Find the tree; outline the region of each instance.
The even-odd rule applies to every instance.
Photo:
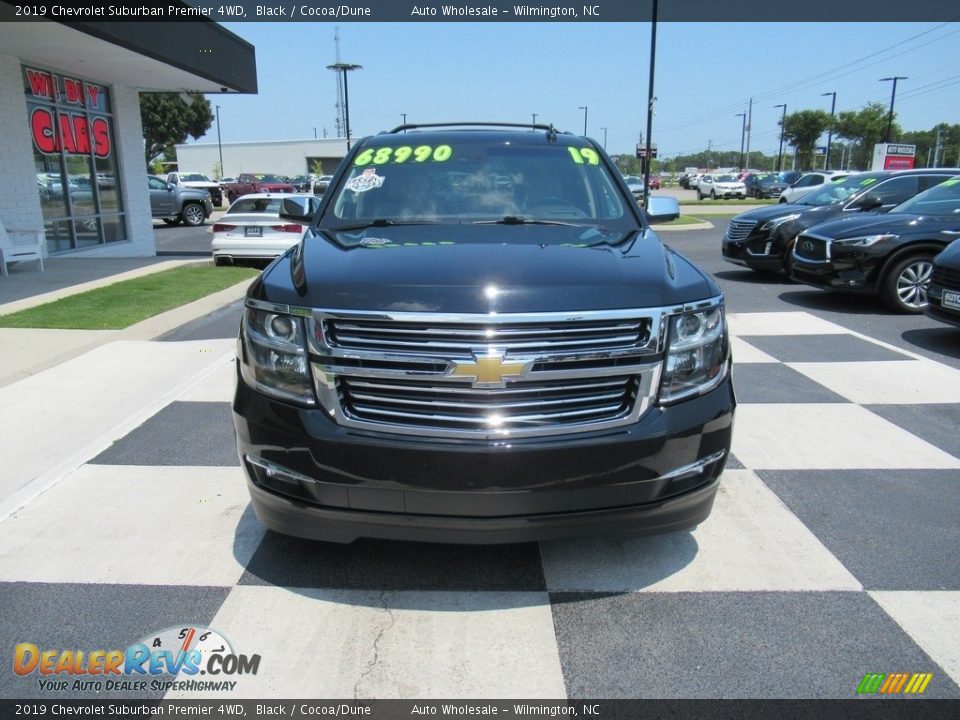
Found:
[[[829,114],[821,110],[803,110],[790,114],[781,120],[784,140],[796,148],[798,165],[803,169],[812,169],[814,153],[816,144],[820,137],[830,127],[831,119]]]
[[[853,155],[852,167],[862,169],[868,169],[871,163],[874,145],[882,141],[885,136],[888,112],[887,107],[880,103],[872,103],[859,110],[842,112],[838,114],[834,123],[834,132],[837,136],[854,142],[856,146],[851,151]],[[894,122],[891,133],[894,138],[899,137],[903,130]]]
[[[145,143],[145,161],[148,166],[165,152],[173,153],[175,144],[182,144],[190,137],[197,139],[203,136],[213,123],[214,117],[210,102],[199,93],[140,93],[141,116]],[[184,101],[184,96],[191,98],[190,102]]]

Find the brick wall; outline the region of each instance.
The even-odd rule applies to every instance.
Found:
[[[12,57],[0,54],[0,103],[0,188],[0,217],[7,228],[41,228],[43,223],[37,188],[37,181],[32,152],[32,141],[30,135],[19,60]]]

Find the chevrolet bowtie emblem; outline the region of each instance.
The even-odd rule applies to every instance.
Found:
[[[475,356],[475,361],[454,361],[454,366],[450,375],[472,380],[475,386],[504,387],[506,378],[515,379],[521,377],[524,373],[529,363],[505,361],[502,355],[489,355],[485,356]]]

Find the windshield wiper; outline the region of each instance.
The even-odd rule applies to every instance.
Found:
[[[526,218],[514,215],[508,215],[496,220],[488,220],[476,221],[472,224],[489,224],[512,225],[540,225],[555,226],[578,227],[596,227],[603,232],[603,229],[598,226],[586,225],[579,223],[575,223],[553,220],[545,220]]]
[[[437,224],[432,221],[403,221],[384,218],[380,218],[366,222],[349,225],[334,226],[324,229],[330,232],[336,232],[357,230],[361,230],[373,227],[382,227],[412,225],[420,225]]]

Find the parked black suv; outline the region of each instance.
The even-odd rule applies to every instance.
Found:
[[[800,234],[794,247],[791,277],[795,280],[826,289],[878,294],[887,306],[898,312],[921,313],[926,308],[933,267],[933,258],[960,235],[960,177],[954,177],[898,206],[888,214],[845,218],[817,225]]]
[[[960,172],[956,169],[933,169],[860,173],[827,183],[792,204],[781,204],[756,209],[740,214],[730,221],[722,241],[722,253],[725,260],[759,271],[789,271],[793,241],[803,231],[815,225],[846,214],[858,214],[862,212],[884,212]]]
[[[238,345],[238,386],[233,407],[240,454],[256,514],[266,526],[283,533],[345,543],[361,536],[411,540],[482,543],[514,542],[588,533],[657,533],[689,528],[707,518],[730,447],[735,400],[730,375],[731,360],[721,291],[709,276],[660,242],[648,223],[676,217],[680,209],[671,198],[652,198],[649,216],[633,200],[617,169],[596,142],[539,125],[480,124],[408,125],[358,142],[341,164],[303,241],[268,267],[248,291]]]
[[[934,258],[930,285],[928,291],[928,303],[925,309],[925,314],[934,319],[960,327],[960,239],[953,241],[947,248]]]

